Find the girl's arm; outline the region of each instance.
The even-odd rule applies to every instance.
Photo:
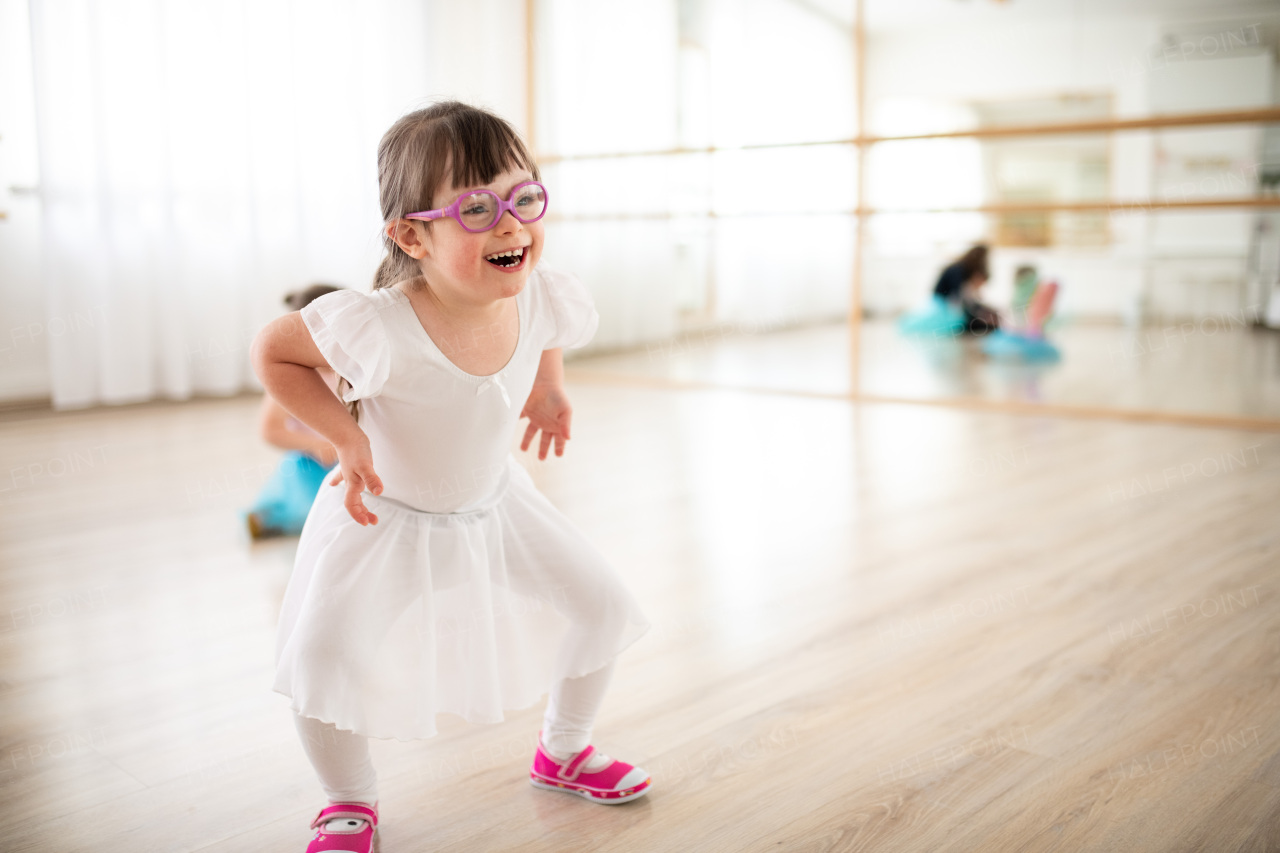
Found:
[[[268,443],[280,449],[302,451],[328,467],[336,461],[336,454],[332,444],[322,437],[291,428],[288,423],[290,414],[272,398],[270,394],[264,394],[259,419],[260,436]]]
[[[317,370],[329,366],[318,349],[298,312],[291,312],[272,321],[257,334],[250,348],[251,362],[266,391],[285,409],[329,441],[337,451],[341,474],[348,486],[344,504],[352,518],[362,525],[377,523],[377,517],[364,506],[361,495],[365,488],[376,495],[382,492],[382,483],[374,470],[369,441],[343,403],[331,390]]]
[[[534,388],[540,385],[563,388],[564,376],[562,354],[562,347],[543,351],[534,382]]]
[[[564,444],[570,437],[570,426],[572,410],[563,386],[563,372],[562,349],[556,348],[543,351],[532,389],[520,417],[529,417],[529,423],[520,446],[522,450],[527,450],[531,441],[538,431],[542,430],[539,459],[544,460],[552,440],[555,439],[555,455],[563,456]]]

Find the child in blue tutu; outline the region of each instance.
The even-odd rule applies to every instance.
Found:
[[[243,516],[252,539],[299,534],[326,474],[337,463],[337,454],[332,444],[306,425],[292,416],[269,394],[264,394],[260,417],[260,434],[265,441],[286,451],[274,474],[262,487],[251,509],[244,512]],[[283,300],[290,311],[297,311],[317,298],[342,288],[326,284],[317,284],[289,293]],[[331,369],[320,369],[320,373],[336,396],[338,378]]]
[[[1000,324],[998,312],[978,300],[978,293],[989,278],[988,261],[988,247],[984,244],[977,244],[943,270],[934,288],[934,296],[945,300],[952,306],[959,308],[963,318],[962,331],[978,335],[985,334],[999,328]]]
[[[922,309],[906,315],[898,321],[901,331],[905,334],[947,337],[963,334],[983,335],[1000,328],[999,313],[977,300],[978,293],[989,277],[988,264],[988,247],[984,244],[977,244],[943,270],[934,288],[930,303]]]

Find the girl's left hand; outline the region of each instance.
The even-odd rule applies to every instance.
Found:
[[[520,414],[520,418],[529,417],[529,423],[520,446],[521,451],[528,450],[530,443],[540,429],[542,433],[538,458],[544,461],[553,437],[555,441],[555,456],[563,456],[564,444],[570,437],[570,425],[572,409],[563,387],[556,385],[535,385],[530,394]]]

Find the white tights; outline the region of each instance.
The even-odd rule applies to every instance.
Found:
[[[368,738],[295,713],[295,722],[306,753],[330,802],[362,802],[373,806],[377,801],[377,777],[370,758]],[[602,668],[579,678],[559,680],[551,690],[543,720],[542,742],[554,755],[566,757],[581,751],[589,744],[593,725],[616,663],[615,658]]]

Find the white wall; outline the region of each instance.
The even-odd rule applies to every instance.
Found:
[[[426,0],[428,27],[422,47],[429,55],[430,77],[423,85],[423,95],[430,100],[454,98],[493,110],[514,124],[527,137],[525,3],[521,0]]]

